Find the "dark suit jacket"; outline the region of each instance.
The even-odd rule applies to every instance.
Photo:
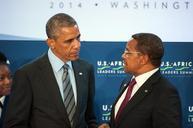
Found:
[[[15,77],[13,81],[12,91],[11,93],[4,124],[5,128],[71,128],[70,124],[64,104],[60,93],[59,88],[49,61],[47,54],[46,54],[35,61],[31,63],[26,65],[20,69],[16,72]],[[95,89],[94,84],[94,73],[92,65],[91,65],[86,62],[82,60],[72,61],[76,82],[77,90],[77,108],[75,114],[75,128],[96,128],[96,122],[93,107],[93,102]]]
[[[114,111],[115,105],[123,92],[126,88],[127,87],[123,87],[120,94],[117,98],[112,108],[111,119],[111,123],[110,121],[111,128],[180,128],[181,126],[181,108],[180,99],[177,90],[173,87],[169,81],[162,77],[159,71],[158,71],[150,77],[139,89],[134,95],[128,103],[120,115],[120,117],[115,123],[114,115]],[[122,85],[126,85],[124,81]]]
[[[6,96],[4,102],[2,111],[0,119],[0,128],[4,127],[3,126],[3,124],[5,113],[7,108],[7,104],[9,99],[9,96]]]

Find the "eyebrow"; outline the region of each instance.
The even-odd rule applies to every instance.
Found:
[[[131,51],[127,48],[125,48],[126,51]]]
[[[80,34],[75,38],[80,38],[81,34]]]
[[[78,38],[80,38],[81,34],[80,34],[75,37],[68,40],[70,40]]]
[[[80,38],[81,34],[77,35],[76,37],[65,40],[66,41],[70,41],[75,39]]]

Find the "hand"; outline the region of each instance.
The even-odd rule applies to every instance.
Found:
[[[104,123],[102,124],[97,128],[110,128],[110,126],[106,123]]]

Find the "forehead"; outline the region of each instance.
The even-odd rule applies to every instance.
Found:
[[[0,65],[0,73],[4,72],[5,71],[9,71],[9,67],[8,66],[3,64],[4,65]]]
[[[63,27],[61,28],[61,32],[65,34],[78,33],[79,33],[79,29],[77,25],[75,25],[71,27]]]
[[[75,38],[79,36],[80,34],[79,29],[77,25],[75,25],[71,27],[62,27],[58,29],[58,31],[56,35],[57,35],[57,40],[67,40]]]
[[[127,43],[126,46],[127,49],[135,49],[137,44],[137,41],[135,39],[131,38]]]
[[[57,35],[60,36],[62,38],[66,39],[70,39],[75,37],[79,35],[80,35],[79,28],[75,25],[76,26],[68,27],[64,27],[60,29],[60,33]]]

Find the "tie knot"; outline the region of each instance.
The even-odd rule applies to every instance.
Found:
[[[66,62],[63,66],[64,70],[67,71],[69,67],[69,66]]]
[[[137,83],[136,82],[135,78],[134,78],[130,81],[129,86],[133,86]]]

